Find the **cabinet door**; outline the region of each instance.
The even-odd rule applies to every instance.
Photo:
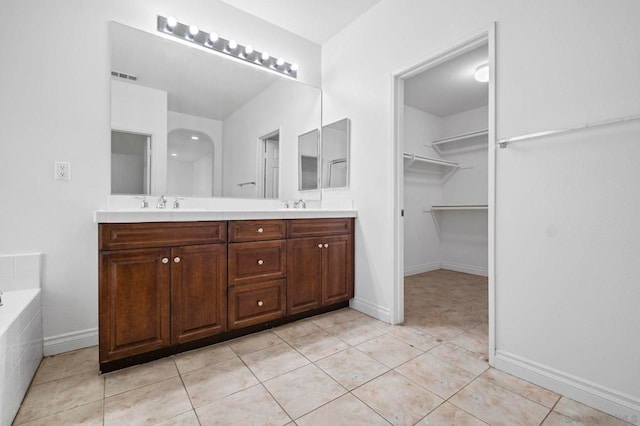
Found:
[[[169,249],[139,249],[100,253],[100,287],[99,318],[100,358],[101,362],[122,358],[162,348],[170,345],[169,305],[170,265],[168,261]]]
[[[226,302],[227,298],[226,287],[226,263],[227,249],[225,244],[200,245],[175,248],[171,249],[171,312],[172,344],[177,344],[199,339],[218,334],[226,330]]]
[[[322,299],[323,305],[329,305],[348,300],[353,297],[353,240],[351,235],[339,235],[341,236],[322,237]]]
[[[322,271],[322,246],[320,238],[303,238],[299,239],[290,239],[287,243],[287,315],[303,312],[320,307],[322,302],[322,281],[321,277]]]

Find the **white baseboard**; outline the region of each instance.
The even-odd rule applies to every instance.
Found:
[[[97,328],[82,330],[44,338],[44,356],[48,356],[97,345],[98,343],[98,332]]]
[[[495,362],[495,367],[506,372],[538,385],[622,419],[636,425],[640,425],[640,400],[633,396],[624,394],[589,381],[554,369],[503,351],[496,351]]]
[[[391,323],[390,311],[389,308],[384,307],[358,298],[353,298],[350,302],[350,307],[361,312],[366,314],[374,318],[387,323]]]
[[[406,267],[404,271],[404,277],[409,276],[441,269],[442,266],[440,262],[434,262],[410,267]]]
[[[444,269],[449,270],[487,277],[488,275],[488,270],[489,269],[470,265],[459,264],[448,262],[441,262],[441,268]]]

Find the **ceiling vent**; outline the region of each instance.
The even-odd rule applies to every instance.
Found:
[[[131,81],[137,81],[138,79],[138,77],[137,76],[124,73],[115,71],[111,71],[111,75],[115,77]]]

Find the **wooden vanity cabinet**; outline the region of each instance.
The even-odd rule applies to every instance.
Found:
[[[101,363],[146,353],[173,345],[199,339],[226,331],[226,222],[187,222],[175,223],[99,224],[100,269],[99,300],[99,321],[100,359]]]
[[[353,245],[353,219],[347,218],[337,219],[300,219],[290,220],[288,225],[287,274],[287,316],[349,300],[353,295],[354,290]]]

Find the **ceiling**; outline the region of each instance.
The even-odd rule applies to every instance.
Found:
[[[488,46],[484,45],[427,70],[406,80],[404,90],[405,104],[436,116],[443,117],[487,105],[488,101],[488,83],[481,83],[475,80],[474,75],[476,68],[480,65],[488,62]]]
[[[260,18],[318,44],[322,44],[381,0],[236,0],[221,0],[243,11]]]

